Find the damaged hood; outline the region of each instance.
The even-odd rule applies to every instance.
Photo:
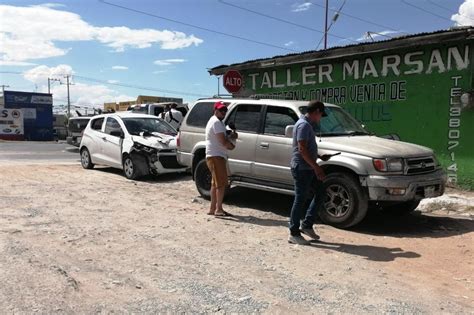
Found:
[[[338,136],[336,137],[322,137],[321,140],[317,137],[317,144],[319,149],[324,150],[330,150],[346,152],[377,158],[390,157],[412,157],[429,156],[433,154],[432,150],[426,147],[410,143],[386,139],[375,136]]]
[[[176,138],[177,137],[164,134],[154,132],[151,136],[143,137],[145,136],[137,136],[135,135],[131,137],[133,141],[141,144],[147,146],[152,147],[158,149],[176,149]]]

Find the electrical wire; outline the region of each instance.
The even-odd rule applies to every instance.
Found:
[[[261,16],[281,22],[307,30],[319,33],[324,34],[324,31],[323,31],[303,25],[287,20],[270,15],[260,12],[256,11],[240,6],[227,2],[223,0],[218,0],[219,3],[239,9],[245,11]],[[346,38],[338,35],[332,34],[327,34],[329,35],[340,39],[344,39],[351,40],[350,38]]]
[[[348,13],[342,13],[342,12],[339,14],[356,20],[370,24],[376,26],[403,34],[409,34],[405,32],[403,32],[392,27],[381,24],[364,19],[354,15],[352,15]],[[325,6],[314,2],[310,1],[311,4],[325,9]],[[332,9],[328,9],[334,12],[337,12],[337,10]]]
[[[107,5],[112,6],[133,12],[164,20],[174,23],[183,25],[194,28],[213,33],[225,36],[232,38],[241,40],[257,44],[266,46],[280,49],[293,52],[297,52],[297,51],[289,48],[276,45],[256,40],[251,39],[236,35],[223,32],[192,24],[176,20],[146,12],[128,7],[116,4],[102,0],[98,0],[98,1]]]
[[[343,8],[346,3],[346,0],[344,0],[340,8],[336,12],[332,19],[330,24],[327,30],[327,34],[331,28],[334,24],[336,22],[337,18],[336,16],[338,16],[341,12]],[[320,40],[316,48],[317,49],[318,49],[324,39],[324,35],[323,35]],[[356,42],[357,44],[357,41],[353,41]]]
[[[444,16],[439,15],[431,11],[427,10],[423,8],[408,2],[408,1],[403,0],[399,0],[403,3],[407,5],[415,8],[426,13],[442,19],[452,22],[452,20]]]

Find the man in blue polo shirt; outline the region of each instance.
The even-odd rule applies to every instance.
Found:
[[[294,126],[293,135],[293,150],[291,162],[291,170],[294,181],[295,196],[293,205],[291,210],[290,223],[289,227],[290,231],[288,242],[293,244],[308,245],[310,242],[303,238],[301,234],[302,233],[317,241],[319,237],[313,229],[314,220],[316,215],[324,201],[324,191],[322,183],[325,177],[324,171],[316,162],[318,155],[318,150],[314,130],[314,125],[319,124],[322,117],[326,116],[324,104],[316,100],[308,103],[306,114],[299,119]],[[309,206],[305,211],[304,207],[312,185],[315,190],[315,194]],[[325,161],[329,159],[328,155],[318,156]],[[306,212],[306,214],[302,223],[300,222]]]

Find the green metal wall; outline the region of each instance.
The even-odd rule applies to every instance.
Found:
[[[467,40],[463,42],[416,47],[408,49],[359,54],[335,59],[322,59],[312,62],[302,62],[281,67],[273,67],[269,61],[260,68],[240,71],[244,77],[246,89],[252,90],[257,93],[304,100],[317,99],[342,106],[358,119],[364,123],[369,130],[379,135],[394,133],[398,134],[402,140],[419,144],[432,148],[448,172],[449,182],[471,190],[474,190],[474,110],[472,106],[465,107],[461,104],[460,97],[462,93],[473,90],[473,43]]]

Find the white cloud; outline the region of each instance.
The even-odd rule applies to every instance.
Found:
[[[121,82],[118,80],[107,80],[107,82],[111,84],[115,84]]]
[[[125,66],[115,65],[117,66],[113,66],[112,69],[115,70],[128,70],[128,68],[129,67]]]
[[[66,5],[58,3],[45,3],[37,5],[32,5],[32,7],[46,7],[50,8],[61,7],[66,7]]]
[[[301,12],[309,10],[312,4],[311,2],[307,2],[300,4],[296,3],[292,5],[292,12]]]
[[[474,24],[474,0],[465,0],[460,6],[457,14],[452,15],[451,19],[459,25],[464,26],[473,26]]]
[[[285,42],[284,46],[289,47],[295,44],[293,41],[290,41],[286,43]]]
[[[158,71],[153,71],[153,75],[154,74],[166,73],[168,71],[166,70],[156,70]]]
[[[156,65],[163,66],[175,64],[182,63],[188,61],[185,59],[165,59],[163,60],[155,60],[154,63]]]
[[[18,61],[12,61],[0,60],[0,66],[30,66],[37,65],[34,63]]]
[[[88,107],[103,108],[103,103],[108,102],[117,102],[137,99],[134,97],[120,93],[119,92],[101,84],[96,85],[81,83],[83,82],[74,82],[74,84],[70,85],[70,92],[71,104]],[[23,73],[23,77],[27,80],[39,86],[39,91],[46,92],[47,90],[47,77],[61,79],[64,84],[64,75],[68,74],[70,75],[74,74],[73,69],[68,65],[63,64],[56,67],[49,67],[42,65],[29,70]],[[66,85],[52,84],[51,91],[53,94],[53,100],[55,104],[66,104],[65,100],[67,99],[67,90]]]
[[[83,20],[80,15],[71,12],[53,9],[57,4],[48,4],[38,6],[22,7],[7,5],[0,5],[0,43],[0,60],[9,61],[25,61],[66,55],[71,48],[61,48],[56,46],[56,42],[93,41],[97,41],[120,52],[128,48],[146,48],[156,44],[162,49],[179,49],[201,44],[203,40],[192,35],[168,30],[144,29],[132,29],[124,26],[112,27],[96,27]]]

